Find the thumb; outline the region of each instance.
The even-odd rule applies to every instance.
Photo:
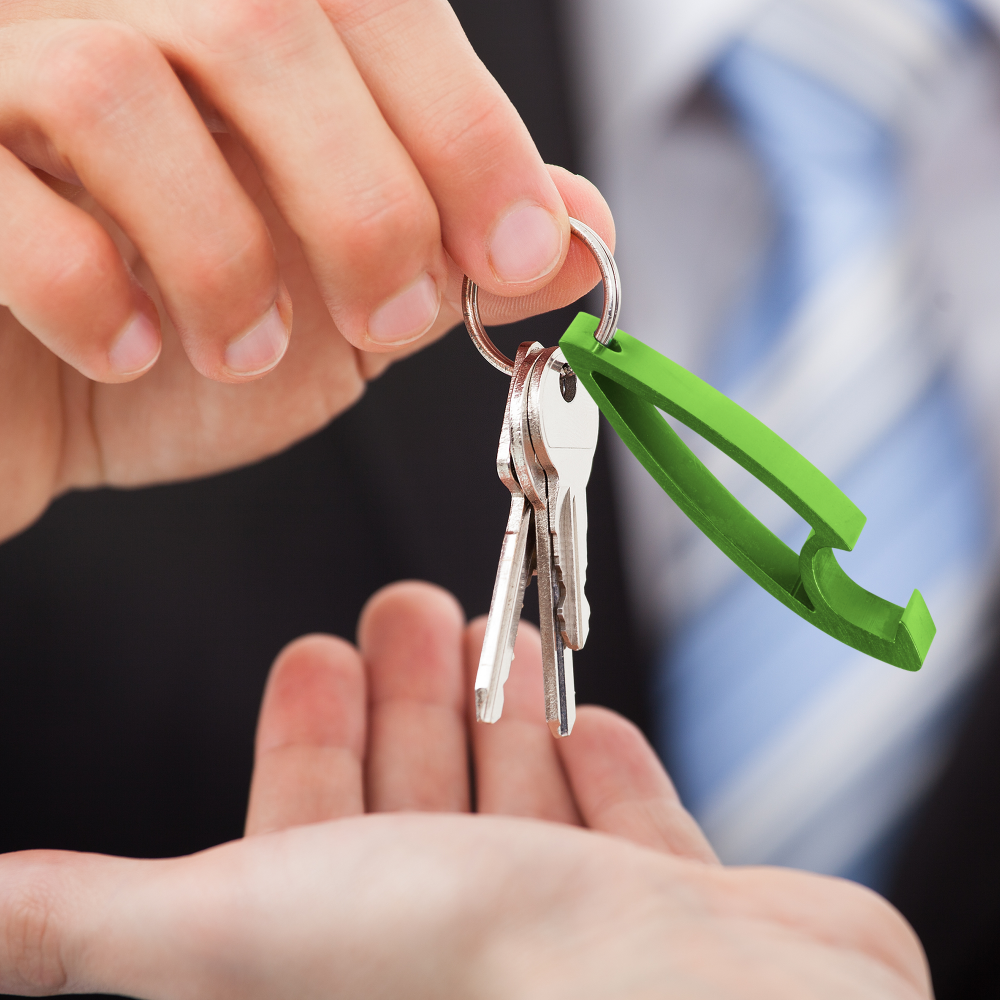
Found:
[[[98,953],[108,951],[94,948],[94,942],[107,937],[111,900],[121,895],[149,867],[163,863],[57,851],[28,851],[0,856],[0,992],[34,996],[61,993],[118,992],[114,968],[106,967]]]

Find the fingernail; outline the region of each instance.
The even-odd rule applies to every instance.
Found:
[[[520,203],[505,215],[493,230],[488,243],[490,261],[498,278],[507,283],[526,283],[547,275],[556,265],[562,251],[562,233],[554,217],[545,209],[535,204]]]
[[[436,319],[440,308],[440,298],[436,284],[431,276],[425,273],[415,282],[376,309],[371,315],[368,326],[368,338],[381,345],[399,345],[411,342],[426,332]]]
[[[286,351],[289,340],[289,332],[275,304],[253,328],[230,343],[226,349],[224,357],[225,366],[232,373],[240,376],[261,375],[276,366]]]
[[[112,368],[121,375],[129,375],[139,373],[150,367],[156,360],[159,354],[161,342],[157,329],[150,319],[140,311],[132,316],[108,353],[108,359]]]

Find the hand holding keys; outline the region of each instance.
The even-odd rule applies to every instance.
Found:
[[[476,681],[477,720],[494,723],[502,716],[503,686],[509,674],[525,589],[537,572],[547,722],[554,736],[566,736],[572,731],[575,715],[572,651],[584,647],[589,627],[589,606],[585,597],[587,512],[586,492],[599,431],[599,409],[571,371],[560,349],[527,342],[520,345],[513,364],[500,354],[483,330],[476,302],[477,287],[467,278],[462,299],[467,326],[478,348],[493,365],[512,376],[497,455],[497,474],[511,492],[511,504]],[[571,220],[573,231],[595,253],[606,281],[605,323],[612,335],[616,328],[620,286],[612,256],[599,237],[581,223]]]

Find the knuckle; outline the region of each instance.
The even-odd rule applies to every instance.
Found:
[[[335,231],[340,231],[341,252],[348,261],[366,262],[408,252],[415,247],[422,247],[431,241],[439,241],[439,226],[436,209],[429,196],[408,180],[397,177],[372,186],[355,197],[345,199],[350,214],[340,220]]]
[[[79,22],[55,34],[48,41],[36,67],[34,90],[41,117],[79,131],[89,130],[111,117],[136,91],[136,79],[149,70],[151,53],[157,53],[152,43],[128,26],[111,22]]]
[[[435,6],[439,6],[439,0],[390,0],[324,0],[324,8],[340,31],[354,31],[367,26],[375,26],[374,30],[378,31],[377,23],[392,18],[397,25],[415,24],[422,20],[426,20],[428,14]]]
[[[186,293],[203,302],[228,301],[239,295],[243,295],[248,284],[269,290],[276,273],[271,245],[265,231],[257,231],[251,224],[241,233],[228,233],[217,241],[209,239],[191,245],[183,260],[174,261],[174,281],[184,288]]]
[[[504,94],[494,92],[492,87],[482,87],[479,96],[474,100],[459,100],[454,88],[446,88],[442,94],[427,110],[425,133],[430,139],[429,146],[438,162],[464,165],[464,169],[475,172],[503,157],[511,148],[511,138],[522,138],[512,130],[522,127],[518,119],[511,114],[511,107]]]
[[[68,302],[99,294],[118,278],[121,266],[120,259],[109,238],[100,230],[95,231],[90,227],[82,227],[77,232],[70,234],[65,232],[60,254],[55,257],[49,257],[40,292],[51,302]]]
[[[262,42],[273,48],[276,39],[285,38],[300,22],[305,6],[302,0],[216,0],[212,3],[194,3],[191,7],[191,17],[188,28],[195,43],[212,54],[229,56],[243,52],[259,54]]]

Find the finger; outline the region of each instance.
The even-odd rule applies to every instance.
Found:
[[[695,821],[683,807],[662,765],[638,728],[614,712],[594,705],[579,708],[573,734],[556,745],[585,824],[590,828],[623,837],[636,843],[674,855],[717,864],[714,852]]]
[[[507,323],[560,308],[574,302],[601,282],[601,273],[590,251],[577,239],[572,239],[564,263],[550,284],[530,294],[514,298],[494,295],[484,290],[479,299],[482,318],[486,324]],[[595,231],[613,251],[615,246],[615,229],[610,209],[598,189],[587,179],[557,166],[548,165],[548,170],[571,216],[583,222]],[[456,267],[450,277],[447,295],[449,305],[460,321],[462,274]]]
[[[154,273],[166,308],[197,371],[223,381],[244,381],[273,368],[287,347],[291,307],[280,282],[271,244],[263,220],[230,170],[166,59],[149,40],[130,28],[110,22],[49,21],[12,26],[0,35],[0,59],[4,61],[7,104],[0,118],[0,141],[28,162],[64,179],[79,180],[128,236]]]
[[[131,275],[108,233],[91,217],[53,192],[7,149],[0,147],[0,244],[0,304],[8,306],[15,317],[56,355],[92,379],[105,382],[124,382],[140,376],[155,363],[161,348],[159,321],[151,300]]]
[[[476,782],[477,812],[529,817],[579,825],[580,819],[553,739],[546,722],[539,633],[530,623],[521,621],[515,643],[515,655],[504,691],[504,704],[500,720],[493,724],[476,723],[472,693],[486,626],[486,617],[479,617],[466,628],[465,651]]]
[[[235,387],[204,379],[189,364],[169,322],[164,326],[164,346],[160,361],[141,381],[119,390],[69,396],[69,403],[80,407],[71,411],[68,423],[61,489],[102,483],[129,486],[196,477],[259,460],[316,431],[359,398],[365,388],[356,363],[359,352],[340,337],[314,285],[294,234],[288,229],[260,185],[247,184],[259,199],[258,207],[272,234],[280,266],[296,305],[295,327],[288,351],[278,368],[265,379]],[[223,143],[234,173],[245,181],[253,165],[228,135]],[[136,276],[157,300],[156,282],[141,258],[135,265]],[[128,261],[132,256],[126,240],[108,219],[107,224]]]
[[[483,293],[480,297],[480,312],[485,324],[508,323],[563,307],[577,300],[601,280],[601,274],[590,252],[574,238],[564,264],[550,284],[532,294],[516,298],[504,297]],[[569,209],[571,215],[593,228],[613,250],[615,243],[614,223],[607,204],[596,187],[585,178],[571,173],[560,167],[548,166],[549,170]],[[360,353],[359,360],[362,373],[367,380],[376,377],[391,363],[417,351],[438,339],[462,320],[461,293],[464,272],[452,261],[444,305],[437,321],[424,337],[389,354]]]
[[[358,641],[368,672],[369,700],[369,734],[366,776],[368,810],[373,811],[416,810],[429,811],[468,811],[469,803],[466,724],[464,714],[462,639],[464,616],[455,599],[441,588],[418,582],[402,582],[382,589],[368,601],[359,620]]]
[[[354,0],[322,0],[392,130],[399,137],[428,186],[439,211],[445,248],[461,269],[490,292],[520,296],[534,291],[557,271],[568,249],[569,231],[566,209],[528,132],[510,101],[474,52],[449,4],[443,0],[390,0],[361,4]]]
[[[385,121],[332,24],[314,0],[293,0],[280,4],[189,0],[181,5],[183,31],[170,43],[183,70],[195,79],[208,102],[219,109],[231,129],[250,150],[276,204],[295,231],[338,328],[353,345],[369,350],[385,350],[422,337],[436,319],[447,274],[437,210],[416,166]]]
[[[365,671],[358,651],[346,641],[327,636],[316,635],[300,638],[285,648],[275,661],[266,686],[257,728],[255,758],[245,833],[251,835],[364,812],[363,765],[366,731]]]

